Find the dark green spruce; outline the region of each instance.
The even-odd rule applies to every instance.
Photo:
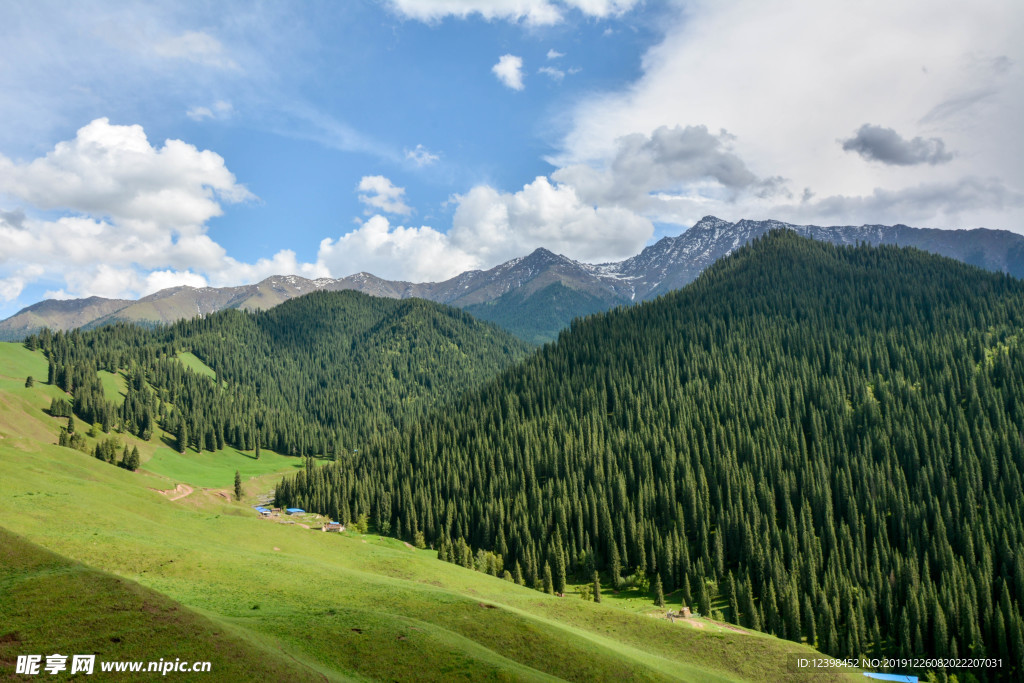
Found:
[[[246,450],[268,448],[287,455],[345,457],[395,435],[404,424],[453,401],[461,392],[476,386],[527,354],[529,347],[505,331],[453,308],[417,299],[397,301],[348,291],[314,293],[288,301],[266,312],[247,313],[233,309],[151,330],[121,323],[87,332],[42,332],[25,342],[43,348],[51,364],[51,382],[71,394],[73,413],[89,424],[100,424],[105,432],[118,428],[149,440],[158,424],[172,437],[167,444],[179,450],[213,451],[227,445]],[[98,373],[124,371],[128,377],[126,398],[120,407],[106,399]],[[215,372],[219,382],[190,370],[175,356],[184,350],[195,354]],[[65,404],[55,399],[50,412],[63,415]]]
[[[610,576],[612,585],[637,585],[659,576],[666,594],[692,592],[698,610],[793,640],[806,639],[834,655],[1003,657],[1002,677],[1024,676],[1024,283],[915,250],[890,247],[836,247],[785,233],[772,233],[715,264],[690,286],[654,301],[577,321],[552,344],[442,413],[408,425],[396,439],[378,441],[352,458],[287,477],[277,489],[277,502],[351,519],[366,515],[410,541],[418,535],[462,565],[475,549],[491,552],[530,586],[553,590],[552,568],[563,560],[569,577],[590,582],[594,567]]]

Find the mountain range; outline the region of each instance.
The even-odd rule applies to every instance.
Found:
[[[773,220],[729,222],[709,215],[678,236],[666,237],[625,261],[600,264],[582,263],[542,248],[487,270],[470,270],[443,282],[419,283],[386,280],[364,272],[338,279],[324,278],[312,280],[292,275],[275,275],[253,285],[219,288],[173,287],[136,300],[93,298],[65,300],[46,300],[25,308],[0,323],[0,340],[16,341],[44,327],[64,330],[80,327],[89,329],[120,321],[152,326],[230,308],[250,310],[271,308],[287,300],[314,291],[355,290],[376,296],[402,299],[416,297],[463,308],[478,318],[492,321],[528,341],[539,344],[553,339],[573,318],[656,297],[689,284],[711,263],[773,229],[787,228],[803,236],[836,244],[887,244],[910,246],[991,270],[1024,278],[1024,236],[1009,231],[984,229],[948,230],[879,225],[837,226],[794,225]]]

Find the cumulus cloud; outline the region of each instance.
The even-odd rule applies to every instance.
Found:
[[[153,47],[154,53],[164,58],[180,59],[200,64],[227,69],[235,69],[239,66],[227,55],[224,47],[218,39],[204,32],[198,31],[188,31],[179,35],[167,38],[156,43]]]
[[[411,162],[418,167],[428,166],[434,164],[439,160],[439,156],[432,153],[421,144],[417,144],[415,148],[411,150],[405,150],[405,156],[406,160]]]
[[[483,184],[452,198],[457,204],[451,228],[445,233],[428,226],[412,227],[394,225],[384,216],[374,215],[356,229],[336,239],[323,239],[318,252],[317,266],[334,277],[343,277],[358,271],[368,271],[380,277],[420,282],[444,280],[470,269],[491,267],[541,246],[576,259],[595,262],[625,258],[638,252],[654,232],[650,220],[621,207],[596,208],[582,203],[571,186],[551,183],[546,177],[539,177],[515,193],[502,192]]]
[[[147,274],[141,293],[145,295],[169,288],[183,286],[187,286],[195,288],[202,288],[208,286],[208,280],[203,276],[192,271],[156,270]]]
[[[292,274],[312,279],[332,276],[330,270],[322,263],[306,263],[298,260],[294,251],[284,248],[269,258],[260,258],[254,263],[241,262],[229,256],[224,258],[220,266],[209,274],[209,279],[212,286],[220,287],[257,282],[273,275]]]
[[[388,0],[389,5],[402,16],[426,22],[435,22],[447,17],[466,18],[475,14],[487,20],[521,21],[531,26],[541,26],[557,24],[563,20],[565,10],[576,9],[586,16],[601,18],[621,15],[637,4],[636,0],[407,0]]]
[[[262,267],[296,266],[283,272],[324,273],[320,266],[295,263],[294,254],[282,253],[253,265],[237,263],[206,233],[208,220],[222,214],[222,204],[253,199],[253,195],[235,179],[220,156],[178,140],[166,140],[160,148],[150,144],[141,126],[114,126],[106,119],[97,119],[79,130],[74,139],[58,143],[47,155],[25,162],[16,162],[0,154],[0,195],[25,204],[25,209],[0,212],[0,297],[15,298],[28,283],[42,279],[62,281],[64,286],[51,293],[63,296],[133,297],[175,285],[236,284],[246,275],[259,272]],[[58,213],[53,217],[39,211]]]
[[[190,118],[196,121],[201,121],[207,119],[216,119],[221,120],[229,118],[234,113],[233,105],[229,102],[222,100],[218,100],[211,107],[201,106],[191,107],[185,114]]]
[[[455,246],[447,235],[426,226],[418,227],[392,226],[387,218],[376,214],[356,229],[335,240],[329,238],[322,241],[318,253],[318,263],[338,278],[360,271],[366,271],[383,278],[420,282],[444,280],[479,265],[479,258]]]
[[[948,162],[953,158],[953,154],[946,151],[945,144],[941,138],[928,138],[916,137],[911,140],[905,139],[893,129],[869,124],[865,124],[858,129],[853,137],[841,141],[843,150],[855,152],[867,160],[876,161],[886,164],[906,166],[926,163],[933,165]]]
[[[42,279],[63,283],[47,295],[133,298],[172,286],[225,286],[257,281],[273,274],[292,273],[308,277],[342,277],[363,269],[388,278],[423,281],[445,279],[471,268],[489,267],[542,246],[572,257],[591,261],[626,257],[638,251],[654,231],[650,221],[621,206],[595,207],[582,201],[573,187],[540,176],[517,192],[502,192],[483,184],[452,200],[458,204],[448,233],[429,226],[394,225],[378,212],[348,234],[321,242],[315,263],[302,263],[290,249],[249,264],[236,260],[206,234],[208,220],[221,213],[223,203],[253,197],[229,172],[220,156],[174,139],[158,147],[151,145],[140,126],[116,126],[100,118],[81,129],[74,139],[57,144],[49,154],[23,163],[0,156],[0,193],[27,204],[28,210],[0,211],[0,299],[15,299],[28,283]],[[363,177],[357,187],[360,200],[372,211],[409,216],[404,189],[380,175]],[[64,212],[55,218],[39,211]]]
[[[168,230],[189,234],[201,231],[206,221],[222,214],[221,201],[234,203],[252,199],[252,195],[227,168],[222,157],[179,140],[166,140],[161,148],[151,146],[142,127],[114,125],[102,117],[79,129],[74,140],[59,143],[45,156],[26,163],[17,163],[0,154],[0,192],[24,201],[40,209],[65,209],[110,219],[141,233]]]
[[[405,188],[395,187],[388,178],[378,175],[373,176],[363,176],[357,188],[360,193],[359,200],[367,206],[367,215],[375,209],[391,214],[408,215],[412,213],[412,209],[404,203]]]
[[[679,216],[680,207],[714,200],[730,203],[743,196],[767,197],[788,192],[785,180],[777,177],[761,178],[754,174],[740,157],[729,149],[734,138],[724,131],[714,135],[704,126],[671,127],[662,126],[649,135],[633,134],[618,138],[614,155],[601,165],[576,164],[564,167],[552,174],[553,179],[574,188],[585,203],[598,206],[617,205],[664,221],[683,222],[691,215],[689,209]]]
[[[511,54],[506,54],[501,56],[498,62],[492,67],[492,71],[503,84],[511,89],[519,91],[524,90],[523,75],[522,71],[523,63],[522,58]]]
[[[552,60],[560,58],[565,56],[565,54],[557,51],[552,48],[546,53],[546,57],[548,60]]]
[[[483,264],[493,265],[528,252],[539,246],[578,259],[589,261],[604,261],[629,256],[638,252],[653,233],[653,226],[649,220],[627,209],[617,206],[595,207],[581,201],[574,188],[565,184],[553,184],[542,175],[515,193],[500,192],[486,185],[477,186],[464,195],[456,197],[458,202],[449,236],[453,244],[477,256]]]

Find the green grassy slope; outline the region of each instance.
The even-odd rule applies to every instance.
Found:
[[[95,654],[98,661],[147,661],[180,659],[189,662],[210,661],[210,675],[222,680],[275,681],[323,680],[313,670],[294,661],[282,653],[258,646],[236,632],[212,621],[137,583],[89,568],[45,550],[0,527],[0,677],[12,672],[19,654]]]
[[[216,379],[216,372],[203,362],[203,361],[193,354],[189,352],[179,352],[176,357],[188,368],[197,374],[206,376],[212,379]]]
[[[262,451],[260,459],[256,460],[251,453],[228,447],[219,451],[197,453],[191,449],[185,454],[181,454],[164,445],[156,449],[152,457],[142,465],[144,470],[163,476],[176,483],[185,483],[203,487],[232,487],[235,470],[239,472],[244,480],[284,472],[293,473],[303,468],[302,458],[283,456],[267,450]]]
[[[149,484],[152,488],[169,489],[181,482],[199,487],[231,488],[235,471],[239,471],[248,488],[252,479],[273,479],[272,475],[291,473],[302,468],[302,460],[263,449],[258,461],[253,452],[227,447],[219,451],[198,453],[190,449],[183,455],[168,447],[175,439],[157,428],[152,439],[147,442],[126,433],[99,434],[95,437],[85,437],[90,449],[99,441],[112,435],[125,444],[139,447],[144,472],[155,474],[157,479]],[[0,421],[0,438],[17,423],[19,431],[38,441],[56,443],[56,431],[67,422],[65,418],[50,418],[42,412],[53,397],[70,398],[63,391],[39,381],[46,379],[47,363],[41,352],[29,352],[21,344],[0,342],[0,405],[11,411],[5,415],[0,407],[0,416],[10,417]],[[123,402],[126,391],[126,380],[123,372],[113,373],[99,371],[107,399],[118,403]],[[208,371],[212,378],[213,372],[191,354],[180,354],[187,365],[198,372]],[[33,375],[38,381],[32,390],[24,387],[24,378]],[[79,423],[80,432],[86,432],[87,426]]]
[[[97,372],[102,384],[106,400],[110,401],[119,406],[123,404],[127,391],[127,381],[125,376],[122,372],[112,373],[101,370]]]
[[[129,473],[73,450],[52,446],[58,423],[41,411],[52,388],[41,384],[26,390],[14,375],[42,363],[41,356],[4,344],[0,358],[0,526],[66,558],[141,584],[207,617],[217,628],[242,637],[276,663],[281,652],[333,680],[346,677],[407,680],[470,679],[532,680],[552,677],[579,680],[763,680],[789,676],[787,653],[809,649],[760,635],[693,627],[582,600],[549,596],[437,560],[433,552],[415,550],[393,539],[329,534],[257,519],[249,508],[200,491],[174,502],[154,490],[162,480],[142,473]],[[46,578],[19,570],[25,595],[39,595]],[[200,633],[175,643],[186,651],[205,652],[210,640]],[[68,620],[60,603],[39,602],[36,615]],[[158,639],[140,659],[181,656]],[[109,638],[115,628],[105,621],[95,632]],[[79,587],[84,596],[103,591],[87,582]],[[4,658],[28,652],[21,645],[4,651]],[[80,641],[66,641],[62,646],[73,650]],[[17,563],[2,558],[7,571]]]

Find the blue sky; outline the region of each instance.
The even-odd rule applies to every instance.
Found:
[[[626,258],[660,235],[680,233],[704,214],[836,224],[872,222],[1024,230],[1021,118],[1023,114],[1021,10],[1007,2],[804,3],[796,2],[662,2],[629,0],[362,0],[349,2],[7,3],[0,5],[0,261],[0,318],[45,297],[136,297],[175,284],[222,286],[252,282],[276,273],[338,278],[362,270],[393,279],[439,280],[471,268],[487,268],[541,246],[585,261]]]

